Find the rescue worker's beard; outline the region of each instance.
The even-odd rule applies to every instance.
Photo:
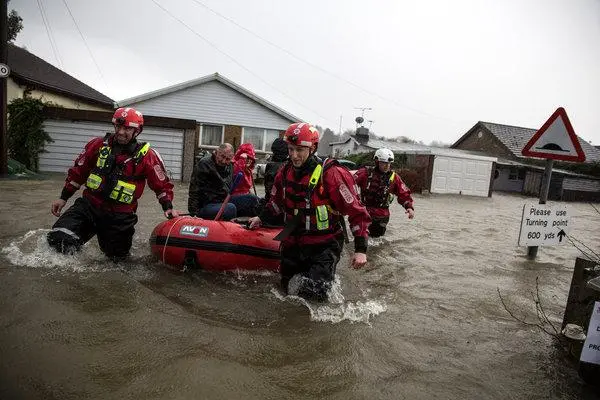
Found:
[[[311,153],[307,159],[301,167],[294,167],[293,166],[295,175],[294,175],[296,179],[300,179],[303,175],[312,173],[312,172],[318,163],[318,161],[316,155],[316,151],[312,153]]]
[[[137,141],[135,137],[134,137],[126,144],[121,144],[117,141],[115,137],[113,137],[113,145],[112,143],[113,152],[116,154],[124,153],[128,153],[133,154],[137,145]]]

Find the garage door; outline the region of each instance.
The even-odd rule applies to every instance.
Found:
[[[479,196],[487,197],[489,192],[491,179],[492,161],[463,158],[457,157],[439,156],[435,155],[434,168],[432,179],[432,183],[430,191],[433,193],[446,193]]]
[[[73,161],[82,150],[87,142],[94,137],[102,137],[108,132],[113,132],[114,128],[111,123],[77,122],[58,120],[45,120],[44,129],[55,142],[45,145],[46,152],[40,154],[40,171],[51,172],[65,172],[73,165]],[[167,173],[173,180],[181,180],[183,147],[183,130],[166,128],[145,127],[140,139],[150,142],[151,146],[158,151],[163,159]]]

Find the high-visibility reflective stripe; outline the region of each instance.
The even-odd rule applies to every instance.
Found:
[[[78,183],[74,181],[70,181],[69,184],[78,189],[82,186]]]
[[[50,231],[55,232],[62,232],[78,240],[80,239],[80,237],[72,231],[66,228],[60,227],[56,228],[54,228]]]

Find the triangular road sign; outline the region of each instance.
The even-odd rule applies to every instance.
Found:
[[[560,107],[552,115],[527,143],[521,153],[525,156],[536,157],[566,161],[585,162],[585,154],[582,149],[577,136],[575,133],[564,108]]]

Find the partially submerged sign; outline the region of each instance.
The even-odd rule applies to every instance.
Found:
[[[529,246],[556,245],[563,244],[568,241],[566,237],[571,228],[569,210],[566,205],[554,205],[530,203],[524,205],[518,243],[521,246]]]

